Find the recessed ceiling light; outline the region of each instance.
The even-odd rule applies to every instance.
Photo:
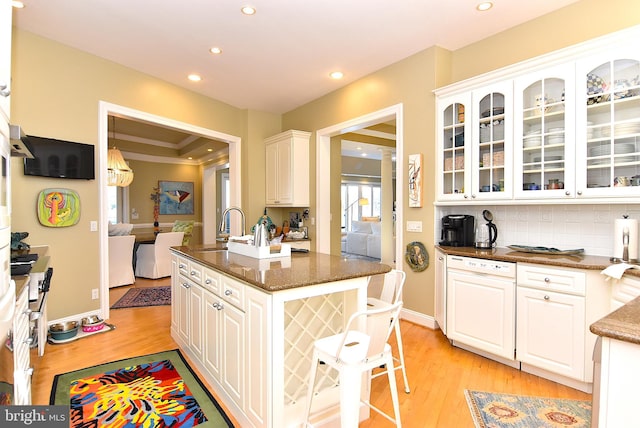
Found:
[[[212,152],[214,150],[212,148],[208,148],[207,150],[208,152]]]
[[[479,11],[486,11],[492,8],[493,7],[493,3],[488,1],[486,2],[482,2],[477,5],[476,8]]]
[[[14,0],[12,1],[12,5],[15,9],[16,8],[20,9],[25,7],[24,3],[22,1]]]
[[[343,78],[343,73],[339,71],[335,71],[330,73],[330,77],[337,80]]]
[[[208,51],[213,54],[220,54],[222,53],[222,49],[218,47],[213,47]]]
[[[186,159],[191,160],[194,158],[190,156]]]
[[[256,9],[252,6],[250,6],[246,5],[248,6],[244,6],[241,8],[241,12],[246,15],[252,15],[256,13]]]
[[[189,80],[194,82],[198,82],[202,80],[201,76],[197,74],[191,74],[187,76]]]

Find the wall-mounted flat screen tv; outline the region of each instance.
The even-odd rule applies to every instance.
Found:
[[[33,155],[33,159],[24,158],[24,175],[58,178],[81,179],[95,179],[94,145],[34,136],[27,136],[25,140],[25,144]]]

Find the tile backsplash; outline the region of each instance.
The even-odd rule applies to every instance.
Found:
[[[626,214],[631,218],[640,220],[640,204],[617,205],[596,204],[592,205],[567,205],[473,206],[437,207],[437,239],[440,239],[440,221],[444,215],[457,214],[469,214],[475,217],[476,225],[486,223],[482,215],[483,210],[487,209],[492,212],[498,231],[497,246],[520,245],[554,247],[563,250],[583,248],[588,255],[612,256],[614,244],[614,221]]]

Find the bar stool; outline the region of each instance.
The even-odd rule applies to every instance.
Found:
[[[318,363],[325,364],[339,372],[340,404],[341,428],[358,428],[360,404],[364,404],[394,423],[397,427],[401,428],[398,394],[393,370],[387,370],[394,411],[394,419],[367,401],[361,400],[362,375],[382,365],[393,366],[393,359],[390,346],[387,341],[398,319],[399,313],[402,306],[402,302],[379,309],[362,311],[354,314],[349,318],[345,332],[319,339],[315,341],[311,368],[309,376],[305,427],[311,427],[310,420],[312,403]],[[366,319],[366,333],[357,329]]]
[[[393,305],[402,300],[402,292],[406,277],[406,272],[394,269],[384,275],[383,285],[381,294],[379,298],[368,297],[367,302],[367,309],[377,309]],[[404,382],[405,392],[410,393],[408,378],[406,372],[403,348],[401,335],[400,322],[395,323],[395,333],[398,350],[398,357],[393,357],[394,363],[393,370],[402,370]],[[373,375],[374,378],[384,374],[384,371]]]

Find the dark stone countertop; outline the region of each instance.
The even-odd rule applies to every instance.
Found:
[[[302,253],[292,253],[291,257],[258,259],[225,251],[202,251],[214,249],[225,249],[225,243],[219,243],[215,246],[184,246],[171,248],[177,253],[198,262],[219,272],[246,282],[266,292],[272,292],[301,287],[382,274],[392,270],[388,265],[363,260],[351,259],[314,252]]]
[[[640,344],[640,297],[638,297],[608,315],[597,321],[590,326],[590,331],[594,334],[619,340],[636,344]]]
[[[572,255],[560,255],[528,253],[512,250],[508,248],[497,248],[484,250],[471,247],[463,247],[435,246],[448,255],[455,255],[511,262],[529,263],[569,268],[593,270],[603,270],[612,264],[609,257],[603,256],[595,256],[582,254]],[[636,276],[640,276],[640,271],[634,270],[629,270],[624,274],[630,274]]]

